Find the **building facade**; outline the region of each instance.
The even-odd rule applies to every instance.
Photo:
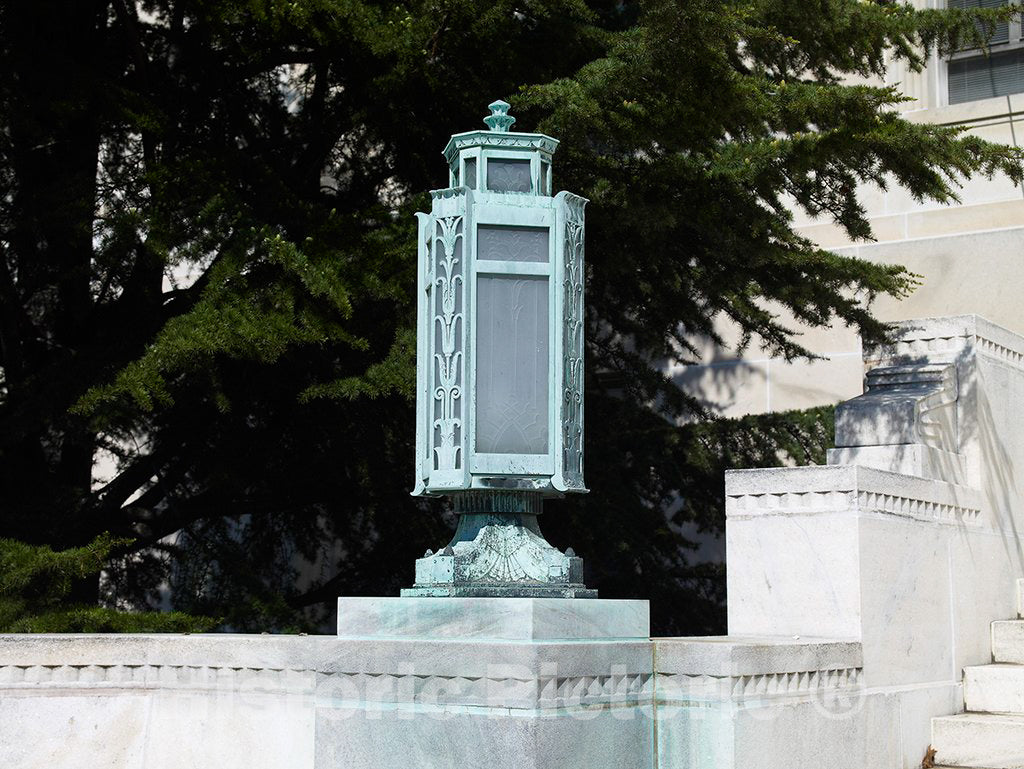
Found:
[[[905,300],[882,297],[873,306],[878,317],[887,321],[978,313],[1016,333],[1024,332],[1024,257],[1024,191],[1004,177],[965,179],[956,205],[915,200],[904,188],[865,186],[860,192],[876,241],[852,243],[841,228],[829,221],[812,219],[796,211],[796,229],[825,248],[875,262],[900,264],[922,277],[920,287]],[[701,365],[674,367],[675,380],[725,417],[833,404],[861,393],[863,374],[861,342],[856,332],[840,324],[826,329],[805,329],[801,341],[822,360],[789,362],[767,356],[755,343],[742,352],[706,344]],[[1020,147],[1024,136],[1024,51],[1020,21],[996,29],[989,56],[978,50],[960,52],[947,59],[933,54],[924,70],[915,74],[902,62],[891,62],[884,80],[912,99],[902,106],[907,120],[965,127],[969,133],[994,142]],[[959,5],[994,5],[1006,0],[952,0]],[[946,0],[915,0],[918,7],[940,7]],[[724,327],[725,340],[739,338]]]

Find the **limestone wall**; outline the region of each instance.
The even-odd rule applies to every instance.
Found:
[[[810,218],[800,210],[794,211],[796,230],[827,249],[878,263],[901,264],[922,278],[922,284],[907,300],[880,299],[873,305],[878,318],[889,321],[980,312],[990,320],[1016,333],[1024,333],[1024,317],[1019,311],[1019,298],[1024,290],[1024,264],[1019,257],[1024,250],[1024,191],[1004,177],[984,178],[965,179],[958,193],[961,201],[947,204],[915,200],[909,192],[890,184],[885,190],[874,184],[862,184],[857,193],[874,231],[875,241],[853,243],[834,222]],[[794,322],[804,344],[825,360],[788,362],[765,355],[756,345],[738,354],[731,343],[723,349],[707,345],[701,365],[676,367],[674,373],[678,382],[723,415],[732,416],[832,404],[860,394],[863,373],[859,335],[839,323],[827,329],[804,329]],[[964,126],[969,134],[1019,148],[1024,140],[1024,93],[951,105],[946,98],[946,62],[932,55],[924,72],[912,73],[903,62],[891,62],[884,80],[913,99],[903,106],[904,117],[914,122]],[[727,341],[738,341],[739,337],[724,318],[719,325]],[[919,8],[934,4],[933,0],[914,0]]]
[[[864,682],[868,695],[878,695],[901,724],[902,767],[918,765],[929,742],[928,719],[962,708],[962,668],[991,660],[990,623],[1016,616],[1016,580],[1024,574],[1024,498],[1017,470],[1024,447],[1024,339],[973,315],[906,322],[894,347],[870,353],[864,362],[878,388],[837,410],[837,442],[844,447],[830,453],[830,466],[737,471],[726,475],[729,634],[821,635],[858,641],[863,645]],[[913,457],[922,465],[910,475]]]

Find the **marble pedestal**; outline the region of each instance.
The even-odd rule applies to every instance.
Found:
[[[339,598],[338,607],[338,638],[385,638],[431,640],[522,641],[580,641],[647,640],[649,636],[649,602],[636,600],[468,597],[464,598],[422,597],[383,598],[377,597]]]
[[[346,656],[326,663],[325,672],[337,686],[337,691],[318,691],[315,766],[378,769],[483,766],[493,769],[621,769],[653,754],[652,708],[653,694],[648,601],[519,598],[402,598],[339,598],[339,639],[345,642]]]

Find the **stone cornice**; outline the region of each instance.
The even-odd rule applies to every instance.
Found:
[[[106,693],[155,691],[186,694],[225,693],[235,696],[291,695],[316,700],[423,706],[455,706],[541,710],[622,704],[638,706],[690,698],[719,699],[805,695],[823,690],[859,687],[862,675],[859,642],[797,642],[790,639],[661,639],[639,643],[589,644],[521,644],[525,651],[545,647],[559,656],[532,666],[514,662],[516,644],[454,644],[450,642],[373,643],[294,637],[274,637],[265,644],[250,636],[213,642],[204,637],[136,637],[124,642],[118,636],[63,636],[27,637],[0,636],[0,692],[23,695],[63,691],[102,691]],[[480,665],[480,655],[492,656],[499,650],[508,663]],[[137,658],[142,649],[151,653],[148,662]],[[125,661],[114,660],[119,651]]]
[[[973,338],[978,352],[1001,361],[1015,368],[1024,370],[1024,340],[1016,333],[976,315],[908,320],[894,324],[898,338],[894,343],[870,350],[865,356],[865,360],[881,360],[887,358],[917,359],[942,357],[949,360],[965,350]]]
[[[729,471],[726,475],[726,513],[728,518],[746,518],[770,515],[792,515],[830,513],[879,513],[930,522],[978,524],[982,508],[982,496],[976,489],[857,466],[814,466],[798,468],[776,468],[752,471]]]

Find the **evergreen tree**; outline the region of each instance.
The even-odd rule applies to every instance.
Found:
[[[138,614],[95,605],[75,605],[69,596],[75,581],[97,573],[108,562],[114,547],[131,545],[130,541],[118,541],[103,533],[86,546],[55,552],[47,546],[31,546],[11,540],[0,539],[0,632],[132,632],[143,631],[180,632],[202,632],[218,625],[217,619],[191,617],[178,612]]]
[[[388,593],[409,582],[413,558],[443,540],[449,521],[438,505],[408,498],[411,472],[415,212],[445,182],[440,152],[449,134],[478,126],[484,103],[501,96],[513,102],[519,127],[550,132],[563,142],[555,159],[556,186],[588,196],[587,477],[593,493],[553,505],[543,524],[555,545],[573,545],[589,564],[589,581],[606,595],[657,597],[659,632],[721,630],[722,568],[694,564],[692,530],[721,531],[721,470],[728,463],[777,463],[786,456],[819,460],[827,440],[829,411],[715,422],[665,374],[664,360],[694,361],[696,334],[717,340],[718,318],[730,319],[745,342],[789,358],[807,354],[780,311],[808,325],[849,323],[870,342],[885,335],[869,307],[878,293],[903,296],[915,279],[898,266],[877,265],[821,250],[792,230],[793,206],[838,221],[855,238],[871,238],[855,189],[862,181],[899,185],[928,200],[953,200],[958,179],[1002,172],[1021,180],[1021,156],[952,128],[913,124],[899,118],[897,89],[847,84],[848,76],[881,74],[886,56],[920,67],[927,52],[981,44],[996,21],[1017,9],[925,11],[894,3],[855,0],[47,0],[0,5],[0,536],[31,544],[37,554],[89,546],[102,531],[133,543],[120,547],[101,586],[105,598],[119,605],[155,605],[159,585],[170,579],[177,609],[223,618],[230,628],[314,628],[337,594]],[[91,605],[102,595],[97,561],[78,571],[63,602]],[[93,488],[95,459],[103,453],[116,458],[116,472]]]

